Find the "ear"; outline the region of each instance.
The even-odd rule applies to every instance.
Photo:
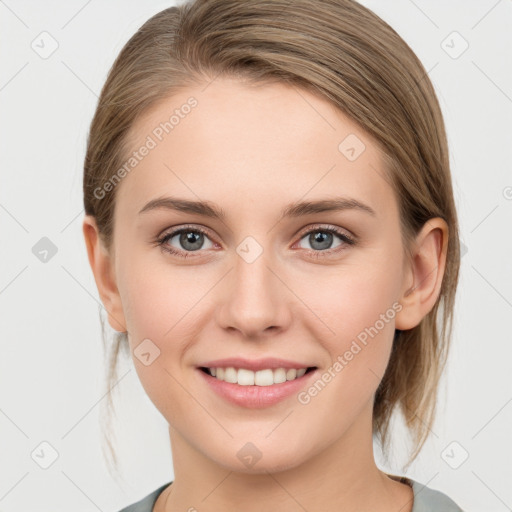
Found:
[[[448,240],[448,226],[442,218],[433,218],[426,222],[416,238],[412,250],[412,260],[408,261],[404,276],[404,285],[401,298],[398,300],[403,307],[396,316],[395,329],[406,330],[416,327],[421,321],[433,308],[438,298],[445,269]]]
[[[121,301],[115,278],[113,260],[111,255],[105,247],[100,237],[95,218],[89,215],[86,215],[83,222],[83,232],[87,249],[89,263],[91,267],[99,294],[104,307],[108,314],[108,322],[113,329],[119,332],[127,332],[126,325]]]

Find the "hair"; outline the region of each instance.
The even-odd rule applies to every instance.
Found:
[[[148,19],[127,42],[114,62],[101,92],[88,137],[83,180],[85,213],[95,217],[102,242],[111,249],[116,188],[103,197],[97,193],[124,163],[130,150],[132,127],[141,116],[178,91],[222,77],[240,79],[249,84],[285,83],[313,93],[325,99],[358,124],[381,151],[386,176],[392,185],[398,202],[404,251],[409,251],[415,236],[430,218],[441,217],[449,227],[446,264],[439,296],[434,306],[415,328],[403,331],[396,330],[388,366],[375,395],[373,407],[373,429],[387,458],[389,420],[396,409],[402,413],[408,432],[414,436],[414,450],[408,464],[416,458],[427,438],[435,418],[438,386],[446,362],[452,331],[452,321],[460,261],[458,223],[452,188],[447,141],[442,113],[432,84],[421,62],[397,32],[372,11],[353,0],[196,0],[165,9]],[[116,378],[116,368],[120,345],[127,352],[127,335],[121,332],[110,346],[107,382],[109,406],[113,407],[109,390]]]

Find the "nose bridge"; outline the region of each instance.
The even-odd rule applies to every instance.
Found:
[[[221,307],[221,322],[224,328],[234,327],[248,337],[254,337],[262,334],[271,327],[275,330],[282,330],[290,319],[287,309],[286,288],[277,276],[272,264],[273,259],[254,238],[248,237],[237,248],[237,254],[234,260],[234,267],[230,275],[228,288]]]

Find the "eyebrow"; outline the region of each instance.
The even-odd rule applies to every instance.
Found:
[[[376,216],[376,211],[369,206],[353,198],[339,197],[340,198],[298,202],[287,205],[281,212],[282,218],[294,218],[319,213],[332,211],[357,210]],[[227,218],[223,209],[208,201],[194,201],[171,197],[162,197],[150,201],[140,210],[139,214],[154,210],[163,209],[171,210],[195,214],[223,221]]]

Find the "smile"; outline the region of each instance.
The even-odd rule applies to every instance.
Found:
[[[200,368],[202,370],[218,380],[242,386],[271,386],[275,384],[279,384],[297,379],[305,375],[308,371],[312,371],[314,367],[296,369],[292,368],[286,369],[287,368],[265,369],[255,371],[245,368],[225,367],[212,367],[210,368]]]
[[[285,368],[279,365],[274,360],[274,368],[268,368],[261,364],[253,364],[257,367],[252,370],[243,367],[229,366],[201,366],[196,369],[201,379],[212,392],[222,399],[238,407],[253,409],[265,408],[279,403],[295,396],[315,378],[318,368],[312,367]]]

